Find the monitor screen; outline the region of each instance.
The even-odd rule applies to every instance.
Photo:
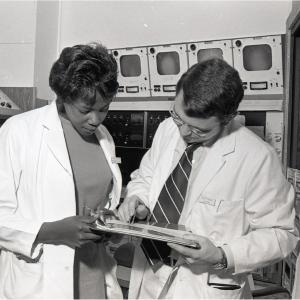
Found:
[[[122,55],[120,58],[120,67],[121,75],[124,77],[137,77],[141,75],[141,65],[140,58],[138,55],[134,54],[132,55]]]
[[[198,62],[202,62],[209,59],[214,58],[218,58],[223,59],[223,51],[219,48],[210,48],[206,49],[200,49],[197,54],[197,58]]]
[[[159,52],[156,57],[157,63],[157,70],[160,75],[175,75],[179,73],[180,71],[180,66],[179,55],[177,52],[173,51],[171,52]]]
[[[243,63],[245,70],[250,71],[256,71],[269,70],[272,66],[272,50],[270,46],[266,44],[261,44],[259,45],[255,45],[245,46],[243,50]]]

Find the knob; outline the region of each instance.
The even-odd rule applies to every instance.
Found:
[[[196,45],[195,44],[191,44],[190,47],[191,50],[194,51],[196,50]]]
[[[242,44],[240,40],[236,40],[235,44],[236,44],[237,47],[241,47]]]

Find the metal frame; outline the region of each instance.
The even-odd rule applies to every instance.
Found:
[[[183,73],[188,70],[187,47],[186,42],[181,44],[175,44],[156,46],[148,46],[148,52],[149,70],[150,76],[151,96],[175,96],[175,90],[177,82],[180,78]],[[179,73],[175,75],[162,75],[158,73],[157,60],[157,55],[160,53],[164,53],[166,52],[174,52],[178,53],[179,57]]]
[[[262,94],[264,95],[283,94],[282,53],[282,39],[281,35],[275,35],[273,36],[269,36],[234,39],[232,42],[233,46],[233,62],[234,66],[239,72],[245,88],[245,95],[258,95]],[[245,47],[253,45],[268,45],[271,47],[272,55],[272,67],[268,70],[254,71],[250,71],[246,70],[244,66],[243,53]]]
[[[119,87],[119,91],[117,97],[150,97],[150,83],[148,63],[147,52],[147,47],[140,47],[138,48],[130,48],[116,49],[112,49],[111,52],[117,62],[119,71],[118,77]],[[141,74],[138,76],[127,77],[122,75],[121,64],[121,60],[122,56],[126,56],[128,55],[136,55],[139,57],[141,70]]]
[[[232,40],[226,40],[210,41],[192,42],[187,44],[187,51],[188,55],[189,67],[198,62],[198,54],[199,50],[210,49],[214,49],[216,48],[221,50],[223,55],[223,59],[229,64],[233,67]]]

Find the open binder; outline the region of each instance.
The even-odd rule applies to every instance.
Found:
[[[115,214],[111,211],[104,210],[98,213],[98,218],[90,228],[95,232],[103,233],[103,232],[120,234],[125,235],[136,237],[149,239],[173,243],[193,248],[199,249],[200,247],[199,243],[195,240],[185,238],[184,236],[190,232],[184,230],[184,226],[182,225],[171,224],[155,223],[150,224],[142,223],[128,223],[120,221]]]

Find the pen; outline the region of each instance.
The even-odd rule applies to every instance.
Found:
[[[210,279],[210,274],[208,274],[207,281],[207,285],[212,287],[215,288],[222,290],[233,290],[240,289],[241,287],[240,285],[236,284],[227,283],[215,282],[211,282]]]
[[[223,290],[233,290],[240,289],[241,287],[240,285],[232,284],[217,283],[213,283],[209,282],[208,285],[214,288],[217,288]]]
[[[130,219],[129,223],[131,224],[135,223],[136,216],[134,214]]]

